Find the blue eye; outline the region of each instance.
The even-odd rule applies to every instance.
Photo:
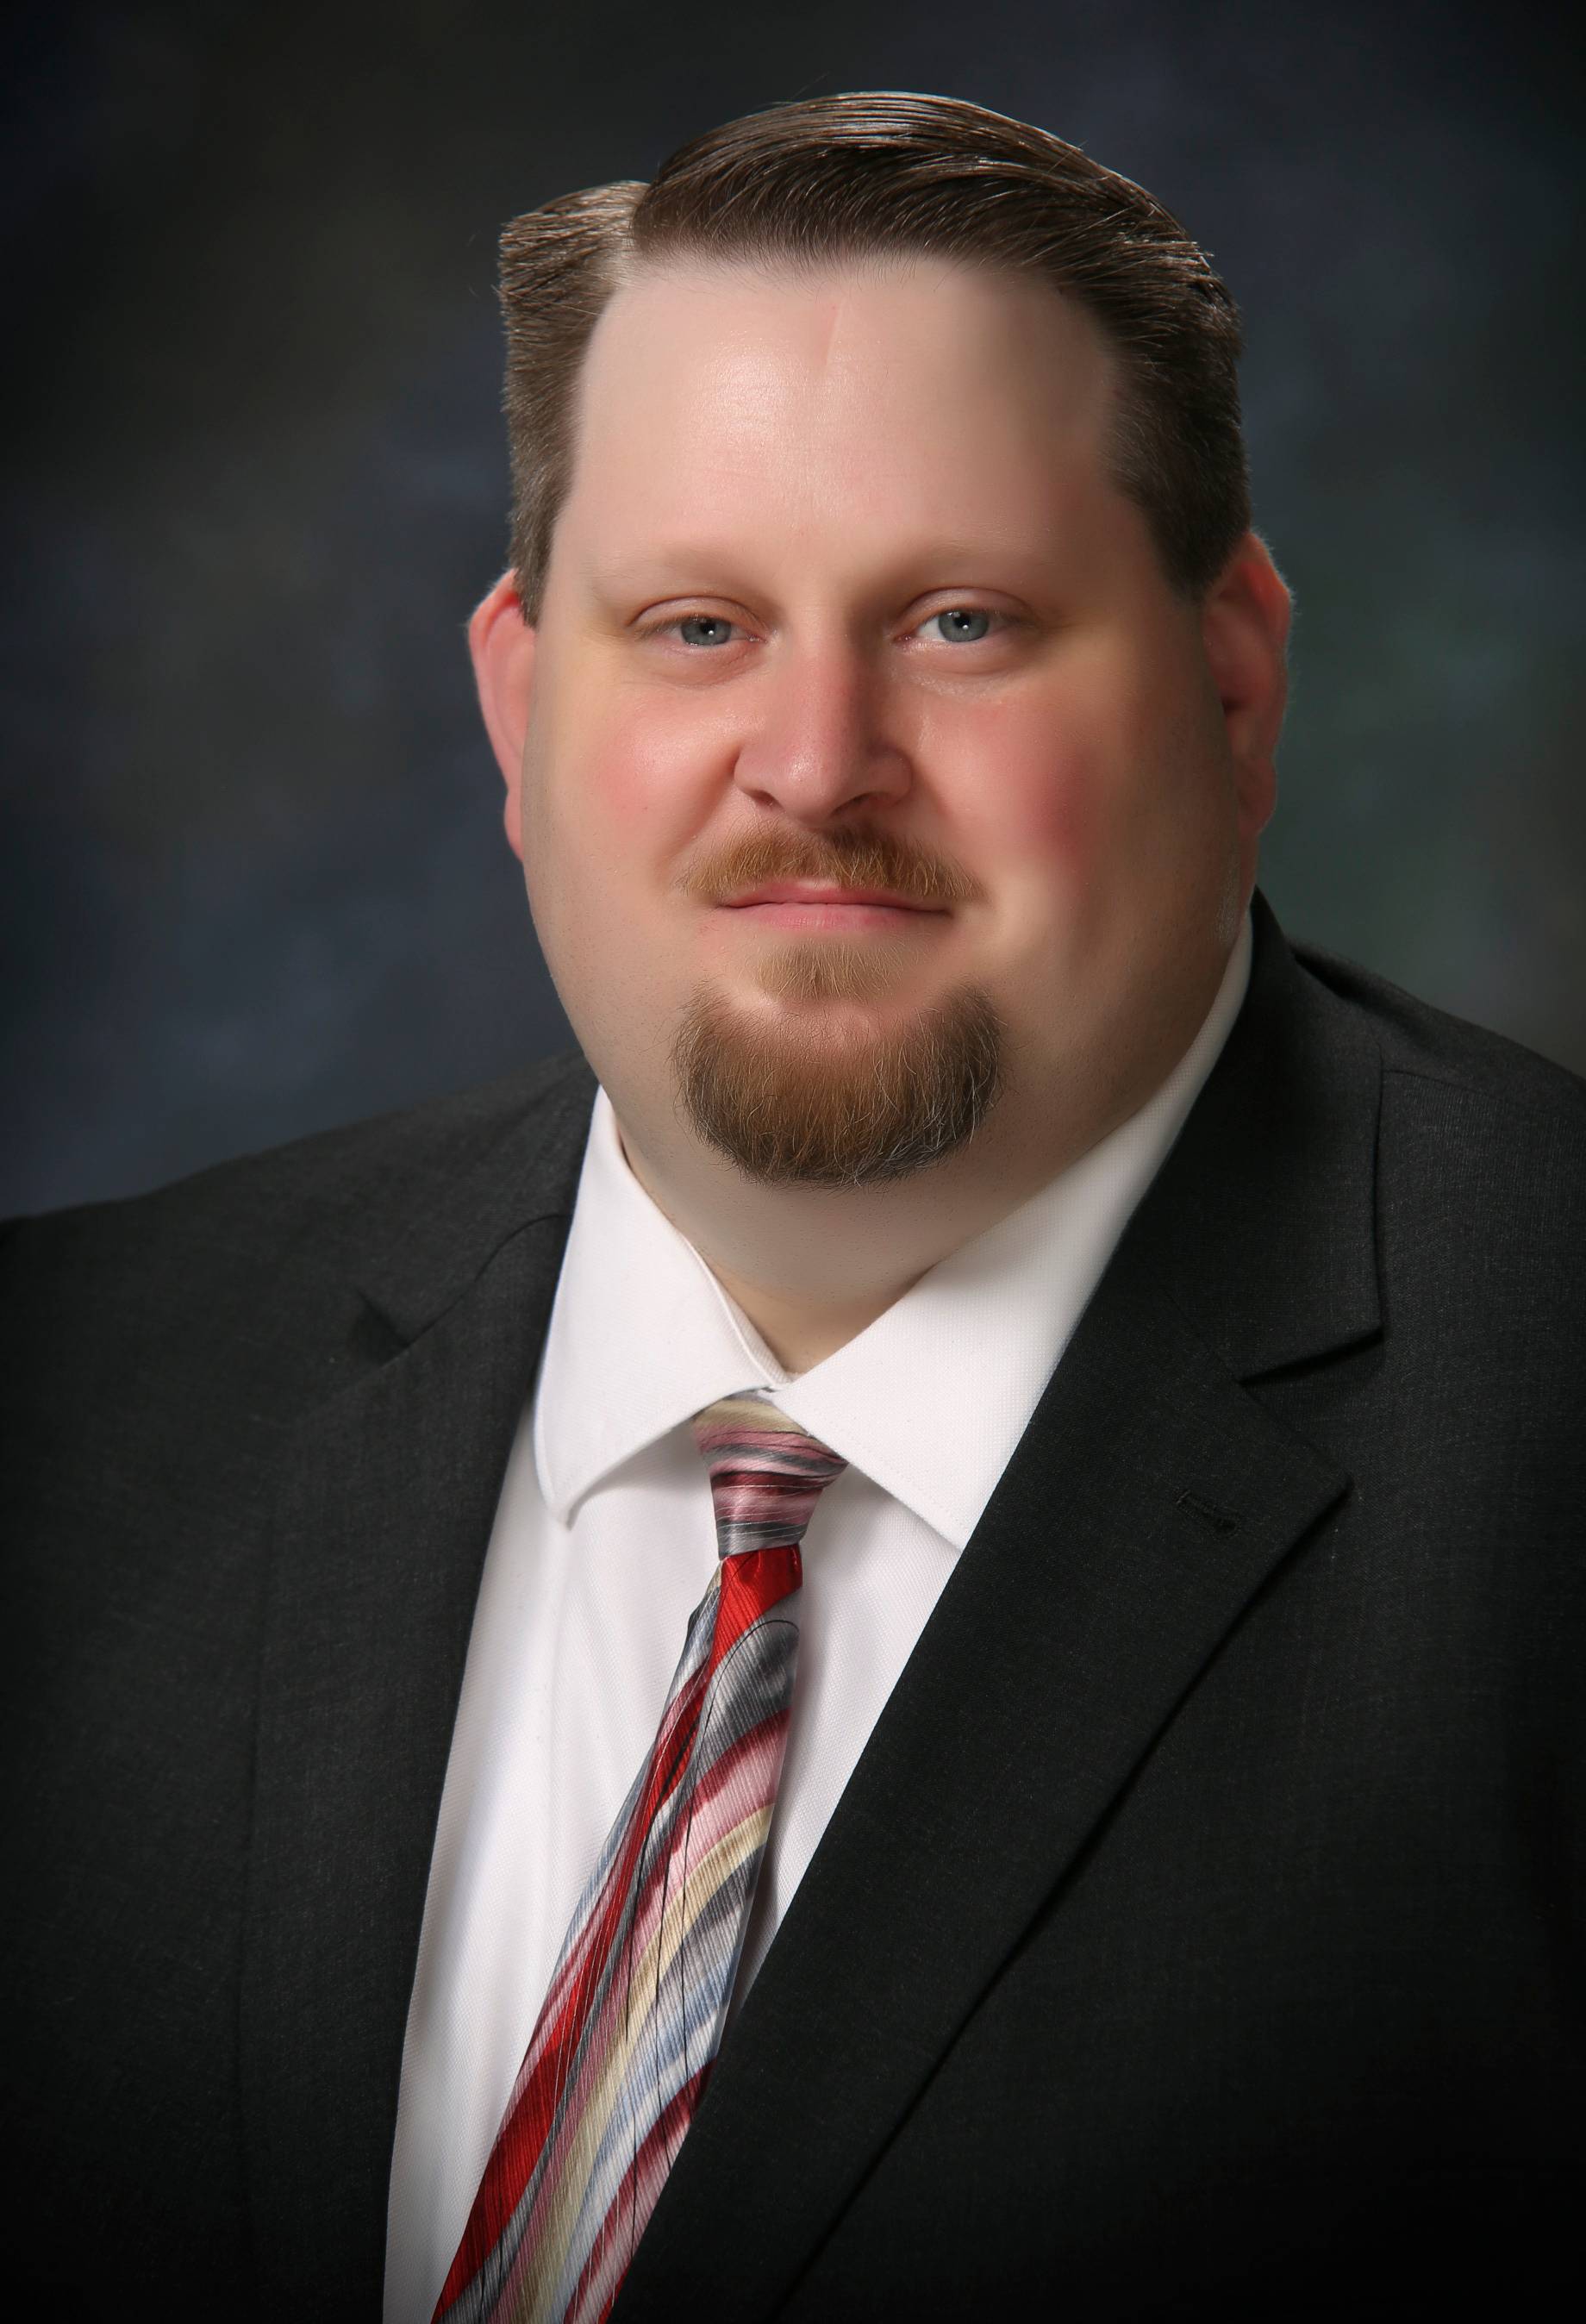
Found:
[[[681,616],[676,625],[682,642],[689,646],[715,647],[727,642],[729,634],[736,626],[723,617],[705,615]]]
[[[927,618],[921,628],[928,628],[933,622],[943,625],[939,632],[943,641],[970,643],[982,641],[990,632],[992,615],[985,610],[968,607],[955,607],[943,610]]]

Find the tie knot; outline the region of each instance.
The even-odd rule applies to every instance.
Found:
[[[822,1489],[847,1467],[845,1461],[803,1431],[773,1406],[746,1393],[720,1399],[694,1416],[691,1429],[709,1470],[720,1555],[799,1544]]]

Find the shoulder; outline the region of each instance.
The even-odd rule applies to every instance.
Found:
[[[575,1050],[461,1093],[351,1124],[212,1167],[149,1193],[6,1222],[0,1228],[0,1372],[14,1389],[59,1351],[79,1376],[187,1348],[199,1362],[223,1344],[233,1374],[250,1351],[314,1337],[360,1264],[408,1222],[435,1213],[512,1137],[576,1157],[595,1084],[583,1056]]]
[[[1361,965],[1304,942],[1291,942],[1292,954],[1303,971],[1369,1026],[1380,1050],[1385,1071],[1487,1097],[1507,1109],[1586,1130],[1586,1081],[1510,1038],[1436,1008]]]
[[[5,1250],[97,1242],[106,1245],[211,1231],[248,1235],[251,1230],[295,1231],[309,1219],[330,1227],[336,1219],[364,1220],[371,1204],[389,1211],[469,1169],[528,1118],[542,1116],[549,1133],[581,1106],[586,1114],[594,1081],[580,1053],[571,1050],[505,1076],[451,1095],[303,1137],[263,1151],[220,1162],[146,1193],[0,1222]]]
[[[1305,979],[1374,1044],[1381,1064],[1381,1107],[1378,1138],[1379,1199],[1386,1228],[1427,1238],[1468,1275],[1505,1263],[1554,1266],[1577,1289],[1586,1270],[1586,1081],[1511,1039],[1434,1007],[1355,964],[1302,943],[1292,950]]]

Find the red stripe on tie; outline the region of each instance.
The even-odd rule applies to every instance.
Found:
[[[788,1545],[738,1553],[721,1561],[718,1606],[710,1653],[704,1671],[707,1681],[752,1625],[779,1602],[802,1586],[802,1562],[798,1546]]]

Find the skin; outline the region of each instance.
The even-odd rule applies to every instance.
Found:
[[[507,786],[505,818],[546,957],[572,1024],[614,1108],[630,1166],[791,1370],[803,1370],[864,1328],[936,1262],[1018,1206],[1142,1105],[1186,1049],[1213,999],[1254,882],[1285,701],[1289,596],[1262,540],[1249,532],[1200,604],[1170,589],[1143,517],[1109,479],[1103,448],[1115,365],[1090,318],[1045,284],[922,260],[797,276],[711,263],[644,272],[618,290],[594,333],[580,385],[571,489],[556,529],[539,623],[527,625],[510,575],[475,611],[469,632],[484,719]],[[749,1037],[805,1051],[813,1039],[850,1067],[951,991],[973,986],[991,999],[1006,1030],[1004,1091],[977,1135],[946,1158],[891,1184],[835,1188],[758,1183],[699,1138],[680,1114],[669,1047],[681,1011],[709,980]],[[848,829],[946,870],[963,895],[937,911],[738,908],[711,898],[713,875],[747,839],[786,844],[798,862]],[[771,954],[836,942],[863,955],[853,989],[811,998],[764,972]]]

